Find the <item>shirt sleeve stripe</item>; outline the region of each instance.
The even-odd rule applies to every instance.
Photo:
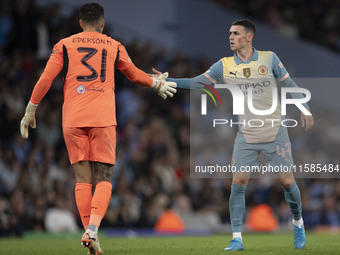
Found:
[[[280,79],[278,80],[281,82],[285,80],[285,79],[289,77],[289,73],[287,71],[286,75],[285,75]]]
[[[203,75],[208,79],[214,84],[216,84],[216,80],[215,80],[208,75],[209,74],[204,73]]]

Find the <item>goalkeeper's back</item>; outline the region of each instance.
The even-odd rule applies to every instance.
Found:
[[[84,31],[61,40],[54,46],[53,50],[44,72],[34,88],[30,101],[33,105],[38,105],[50,87],[52,82],[59,72],[63,70],[64,85],[63,126],[68,127],[103,127],[116,125],[115,102],[115,92],[114,73],[115,65],[131,81],[137,84],[149,87],[153,86],[153,79],[134,65],[128,55],[124,47],[121,43],[106,35],[102,34],[104,26],[103,8],[97,4],[93,3],[89,3],[81,6],[81,14],[80,25]]]
[[[84,31],[64,39],[57,43],[54,48],[49,61],[61,66],[63,70],[64,80],[63,126],[105,126],[116,125],[115,113],[114,78],[114,66],[119,61],[121,67],[129,63],[130,60],[126,53],[124,46],[117,41],[101,33]]]

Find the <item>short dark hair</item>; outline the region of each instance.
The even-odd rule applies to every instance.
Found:
[[[90,24],[95,24],[103,18],[104,18],[104,8],[100,5],[98,3],[90,2],[81,6],[80,11],[80,19],[84,21],[83,22]]]
[[[255,38],[256,30],[256,28],[254,24],[250,21],[245,19],[242,19],[240,20],[235,21],[231,24],[234,26],[239,25],[244,27],[247,32],[252,32]]]

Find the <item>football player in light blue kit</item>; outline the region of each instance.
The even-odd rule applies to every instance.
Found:
[[[254,24],[246,19],[233,22],[229,32],[230,46],[235,56],[223,58],[211,66],[207,72],[191,79],[166,79],[177,83],[177,88],[192,89],[203,87],[203,84],[212,85],[221,80],[239,86],[247,97],[246,87],[251,83],[253,88],[253,104],[256,109],[269,109],[272,105],[272,89],[276,86],[276,78],[286,87],[299,87],[291,78],[285,68],[275,53],[270,51],[257,51],[252,45],[256,30]],[[241,125],[234,144],[232,164],[238,169],[242,166],[254,166],[259,165],[258,156],[262,151],[267,164],[274,166],[293,166],[293,161],[290,148],[290,142],[286,127],[281,126],[281,121],[265,123],[262,127],[250,127],[246,125]],[[242,235],[242,224],[245,211],[245,194],[250,175],[234,172],[229,203],[233,239],[225,251],[243,250]],[[280,182],[284,191],[284,196],[289,206],[293,216],[294,244],[294,249],[303,249],[306,243],[306,239],[302,216],[301,196],[300,191],[294,179],[293,173],[290,172],[284,176],[280,176]],[[245,106],[245,114],[239,117],[239,122],[254,119],[282,119],[279,103],[274,112],[264,116],[255,115]],[[315,124],[312,115],[306,115],[301,111],[301,119],[302,125],[307,132]],[[302,93],[291,93],[292,98],[303,98]],[[154,69],[155,74],[161,75],[161,73]],[[308,105],[303,105],[309,110]]]

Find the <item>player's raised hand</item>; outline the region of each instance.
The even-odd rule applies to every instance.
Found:
[[[36,124],[35,113],[37,106],[38,105],[35,105],[30,102],[29,102],[26,108],[25,114],[21,121],[20,125],[20,129],[21,135],[22,137],[27,139],[28,137],[28,127],[31,126],[31,128],[36,128]]]
[[[164,79],[168,78],[168,72],[165,72],[163,73],[154,68],[152,68],[153,74],[147,74],[152,78],[163,78],[164,76]]]
[[[314,125],[314,119],[312,115],[305,115],[305,114],[301,112],[301,117],[302,127],[305,127],[305,131],[307,131],[311,129]]]

